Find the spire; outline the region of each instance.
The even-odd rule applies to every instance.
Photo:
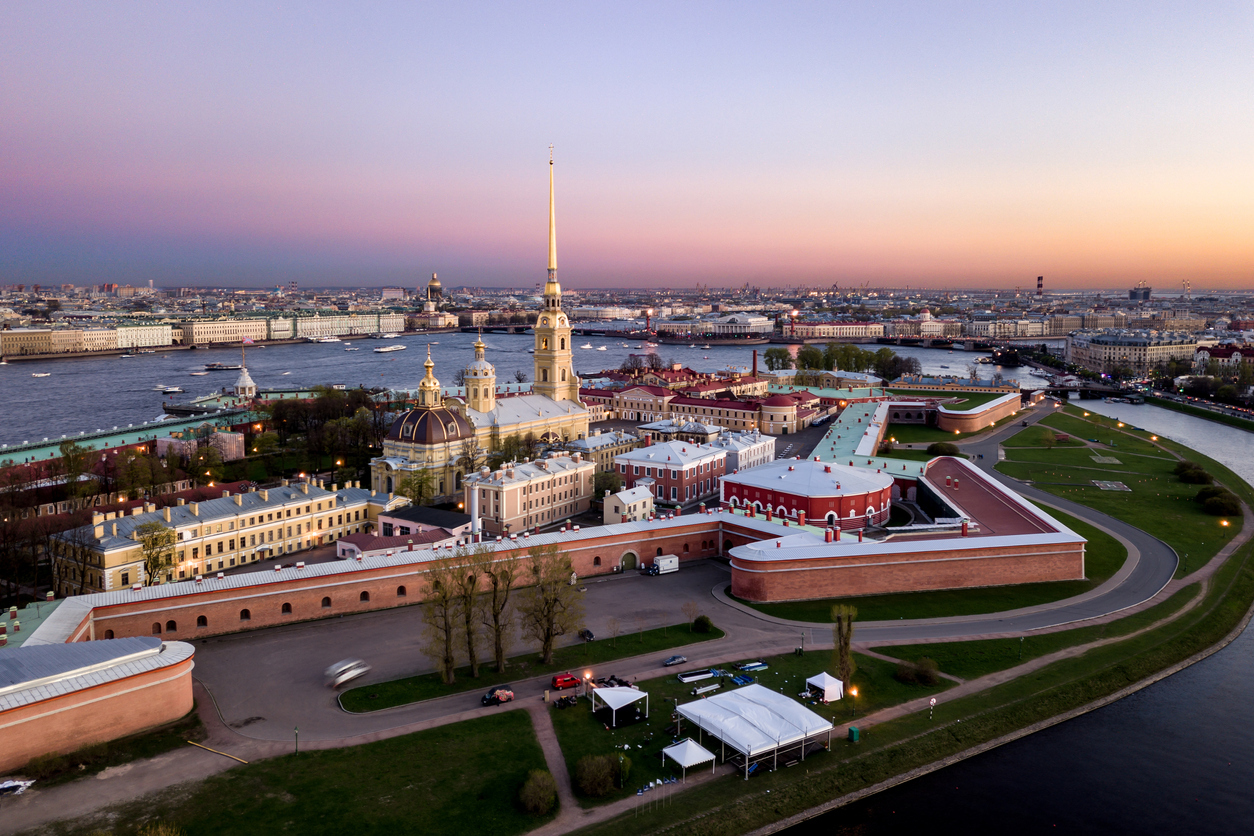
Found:
[[[482,329],[480,326],[478,338],[473,345],[476,360],[484,360],[486,346],[482,341]]]
[[[425,372],[424,378],[419,382],[419,406],[429,408],[437,407],[441,403],[439,382],[433,375],[434,363],[431,357],[431,349],[429,343],[427,357],[424,364]]]
[[[556,253],[556,240],[555,217],[553,144],[550,144],[550,165],[549,184],[550,188],[549,211],[549,245],[548,268],[548,281],[552,282],[556,281],[557,260]]]

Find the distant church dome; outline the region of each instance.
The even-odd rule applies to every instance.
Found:
[[[387,436],[389,440],[418,444],[433,444],[459,441],[474,437],[475,431],[461,415],[446,408],[439,407],[430,409],[419,408],[405,413],[394,422]]]

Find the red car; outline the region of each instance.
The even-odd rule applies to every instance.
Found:
[[[552,688],[556,690],[561,690],[569,688],[574,688],[580,686],[580,679],[577,677],[568,673],[554,675],[552,678]]]

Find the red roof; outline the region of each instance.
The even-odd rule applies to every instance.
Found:
[[[752,402],[678,396],[671,400],[671,406],[684,405],[697,406],[707,408],[727,409],[749,411],[756,412],[758,408],[756,403]]]

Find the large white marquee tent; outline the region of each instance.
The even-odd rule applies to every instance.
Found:
[[[680,716],[694,723],[702,734],[708,734],[744,757],[747,778],[750,762],[769,756],[777,762],[779,751],[798,747],[803,759],[806,742],[822,734],[830,740],[832,723],[789,697],[755,683],[734,690],[678,706]]]

